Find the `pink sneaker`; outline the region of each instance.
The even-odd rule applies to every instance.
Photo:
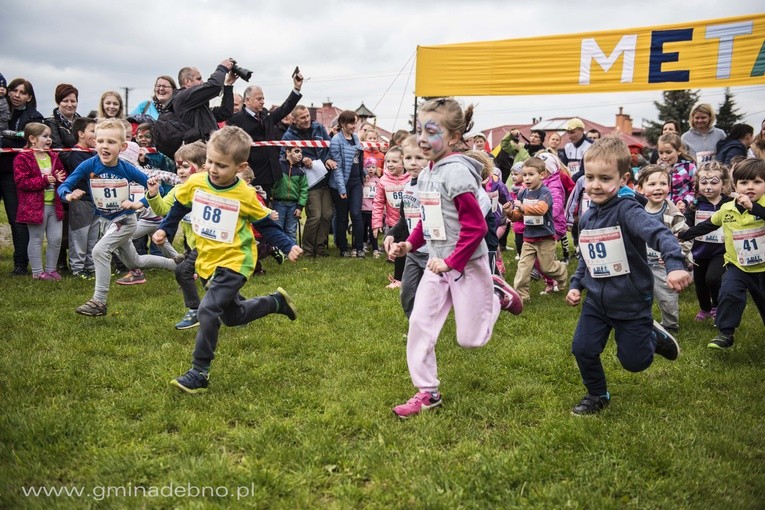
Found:
[[[695,320],[700,322],[710,318],[714,318],[715,314],[715,310],[713,309],[713,310],[708,312],[703,310],[699,311],[695,317]]]
[[[442,402],[441,396],[439,392],[417,392],[407,403],[399,405],[393,408],[393,412],[401,419],[405,419],[411,416],[418,414],[423,410],[431,409],[440,406]]]
[[[48,273],[48,275],[53,278],[52,279],[56,281],[60,281],[62,280],[62,276],[56,271],[52,271]]]
[[[517,292],[499,275],[492,275],[493,284],[495,293],[497,293],[500,300],[501,309],[509,312],[515,315],[519,315],[523,309],[523,301]]]
[[[46,272],[42,272],[37,275],[33,275],[33,279],[47,281],[58,281],[53,275]],[[59,279],[60,281],[60,277],[59,275]]]

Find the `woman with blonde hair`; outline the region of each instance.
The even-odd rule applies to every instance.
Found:
[[[689,118],[690,129],[682,134],[681,141],[689,149],[690,153],[699,164],[708,161],[715,160],[717,152],[717,144],[727,136],[725,132],[721,129],[714,127],[716,117],[714,109],[709,103],[698,103],[695,104],[690,113]]]

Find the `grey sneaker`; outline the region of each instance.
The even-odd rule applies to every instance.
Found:
[[[732,347],[734,343],[734,339],[733,335],[726,335],[719,333],[708,343],[707,347],[709,348],[721,350],[726,350]]]
[[[199,325],[197,314],[197,310],[189,309],[180,322],[175,324],[175,329],[180,330],[190,329]]]
[[[76,308],[75,312],[82,315],[91,316],[105,316],[107,313],[107,305],[97,300],[91,299],[84,304]]]
[[[607,392],[606,395],[599,396],[590,394],[585,395],[579,404],[578,404],[572,408],[572,414],[578,416],[597,414],[608,406],[610,402],[610,396]]]

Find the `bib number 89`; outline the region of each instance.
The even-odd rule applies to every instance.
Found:
[[[600,258],[601,259],[606,258],[607,253],[606,252],[606,247],[604,243],[600,242],[596,243],[589,243],[587,246],[590,259]]]
[[[218,208],[213,208],[210,206],[205,206],[203,210],[202,216],[205,221],[211,221],[214,223],[219,223],[221,218],[221,210]]]

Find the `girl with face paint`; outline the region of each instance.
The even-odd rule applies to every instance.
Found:
[[[695,239],[692,251],[696,265],[693,274],[696,294],[700,309],[695,318],[698,322],[715,318],[718,301],[718,296],[724,271],[724,258],[725,248],[722,229]],[[726,193],[730,180],[728,167],[718,162],[714,161],[702,164],[695,177],[696,197],[693,210],[686,214],[688,225],[695,225],[707,219],[724,204],[733,199]]]
[[[421,109],[417,120],[418,144],[429,164],[418,176],[418,195],[421,211],[421,218],[406,241],[392,244],[390,254],[399,257],[426,244],[429,251],[429,260],[418,287],[409,323],[407,342],[407,361],[412,381],[418,391],[409,401],[394,408],[393,413],[404,419],[441,404],[435,352],[439,334],[451,308],[454,307],[457,342],[465,348],[482,347],[491,338],[493,327],[502,309],[518,315],[522,309],[522,301],[515,291],[500,277],[491,273],[485,236],[488,229],[485,216],[490,213],[491,205],[482,188],[481,163],[456,152],[455,147],[463,141],[463,136],[472,126],[473,106],[464,111],[452,97],[429,100]],[[485,211],[479,203],[485,203]]]

